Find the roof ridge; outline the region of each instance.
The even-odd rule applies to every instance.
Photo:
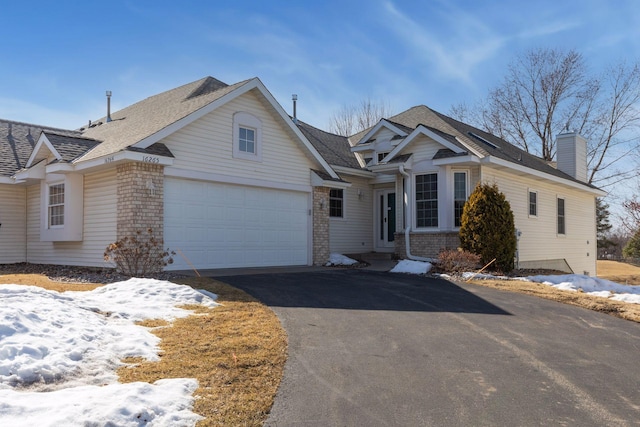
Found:
[[[32,127],[41,129],[42,130],[49,130],[56,131],[71,132],[80,133],[80,131],[72,129],[67,129],[50,126],[36,124],[12,120],[8,119],[4,119],[0,118],[0,122]]]
[[[186,100],[214,92],[218,90],[229,86],[228,84],[217,79],[211,76],[208,76],[202,79],[202,83],[189,94],[185,99]]]

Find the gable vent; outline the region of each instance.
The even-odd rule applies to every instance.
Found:
[[[472,132],[468,132],[468,136],[469,135],[474,138],[495,149],[499,149],[499,147],[494,144],[481,136]]]

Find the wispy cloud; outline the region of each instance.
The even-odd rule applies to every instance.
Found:
[[[521,38],[532,38],[548,36],[554,35],[563,32],[574,29],[581,26],[583,24],[580,21],[576,20],[571,21],[563,20],[539,26],[533,26],[517,34],[516,37]]]
[[[405,44],[415,47],[415,59],[428,63],[436,69],[440,75],[453,79],[459,80],[468,85],[472,84],[471,74],[476,67],[495,56],[504,43],[503,39],[495,34],[478,20],[460,10],[451,11],[456,18],[447,22],[447,26],[451,31],[437,35],[428,29],[430,23],[419,23],[402,12],[391,2],[385,2],[384,7],[391,19],[387,27],[403,40]]]

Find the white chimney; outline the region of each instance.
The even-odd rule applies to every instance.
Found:
[[[576,132],[566,132],[558,135],[556,141],[557,155],[556,153],[557,165],[557,169],[582,182],[587,182],[586,140]]]

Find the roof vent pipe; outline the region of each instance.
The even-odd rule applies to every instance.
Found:
[[[293,106],[293,121],[296,125],[297,123],[297,94],[293,94],[292,96]]]
[[[108,90],[106,91],[107,101],[107,113],[106,122],[108,122],[112,121],[110,113],[110,100],[112,93],[112,92]]]

